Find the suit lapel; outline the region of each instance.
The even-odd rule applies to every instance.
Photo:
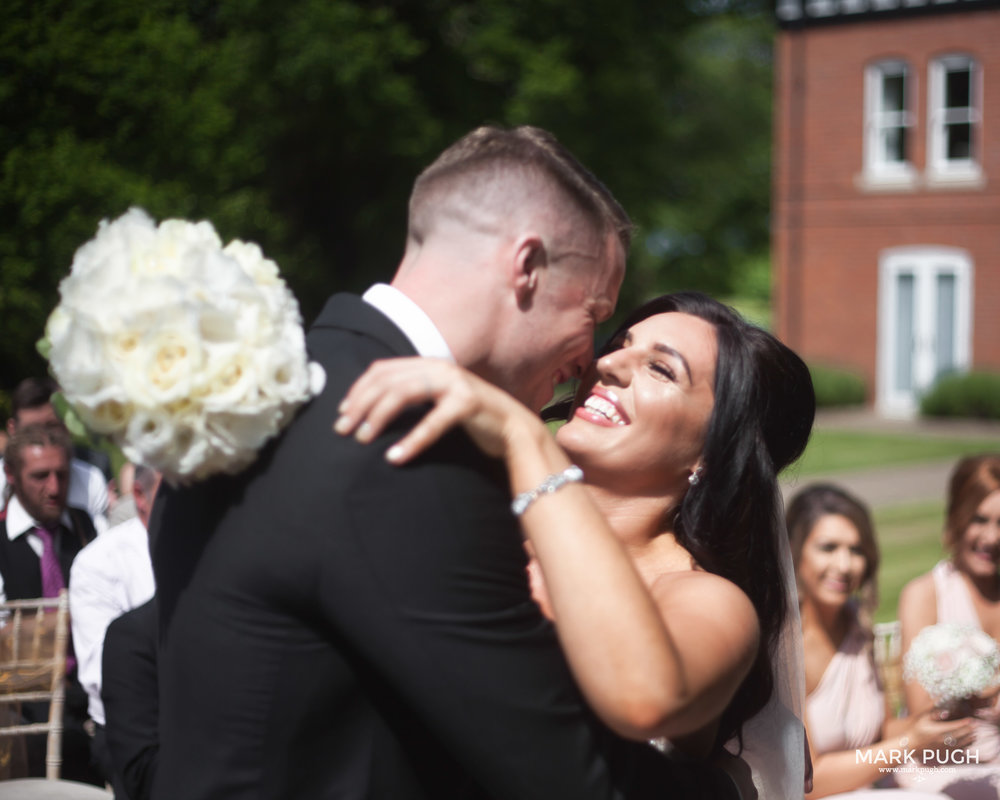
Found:
[[[401,330],[381,312],[354,294],[341,293],[331,296],[310,330],[318,331],[323,329],[332,330],[337,329],[352,332],[378,340],[397,355],[417,355],[413,345]]]

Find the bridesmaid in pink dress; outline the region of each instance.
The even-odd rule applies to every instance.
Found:
[[[931,571],[911,581],[902,591],[899,608],[904,653],[922,628],[937,623],[954,623],[976,626],[1000,641],[1000,455],[981,455],[963,459],[956,465],[950,480],[944,542],[951,557],[938,563]],[[930,776],[921,786],[931,785],[957,800],[996,800],[1000,794],[1000,704],[994,691],[990,696],[975,699],[970,705],[976,709],[975,738],[967,751],[976,764],[951,768],[946,772]],[[906,702],[911,711],[918,712],[933,708],[933,701],[917,682],[906,683]]]
[[[886,783],[886,767],[907,766],[905,752],[946,746],[944,740],[965,741],[972,736],[968,720],[939,721],[929,713],[896,720],[890,710],[878,679],[872,647],[871,614],[877,602],[876,577],[880,558],[870,514],[860,502],[837,487],[823,484],[805,488],[793,499],[788,508],[788,528],[798,584],[805,659],[806,697],[806,726],[813,766],[813,799],[848,792],[853,800],[869,795],[875,798],[943,797],[939,795],[895,789],[868,789],[874,782]]]

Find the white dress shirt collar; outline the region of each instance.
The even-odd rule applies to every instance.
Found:
[[[398,289],[387,284],[379,283],[369,288],[361,298],[386,315],[393,323],[399,327],[413,345],[419,355],[444,359],[454,362],[454,357],[444,338],[428,315],[411,299]]]
[[[12,541],[27,533],[31,533],[39,524],[26,510],[15,495],[11,495],[7,507],[6,526],[8,539]],[[68,527],[73,527],[68,512],[63,511],[60,521]]]

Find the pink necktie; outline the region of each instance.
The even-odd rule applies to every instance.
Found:
[[[53,532],[40,527],[34,530],[43,544],[43,550],[40,560],[40,565],[42,588],[42,596],[48,598],[58,597],[60,590],[66,587],[58,558],[55,552]]]
[[[36,526],[35,533],[43,543],[43,550],[40,560],[40,566],[42,589],[42,596],[46,598],[58,597],[60,591],[66,586],[54,545],[54,532]],[[67,648],[66,673],[71,673],[75,667],[76,663],[71,639]]]

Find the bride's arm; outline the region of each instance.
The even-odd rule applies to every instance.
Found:
[[[610,727],[629,738],[675,737],[696,730],[716,718],[725,707],[752,663],[757,645],[757,620],[748,598],[733,585],[716,576],[698,572],[662,576],[650,590],[643,581],[626,551],[580,483],[570,483],[528,505],[520,520],[541,568],[560,640],[576,679],[591,706]],[[568,458],[536,415],[503,391],[450,364],[420,359],[400,359],[378,363],[349,391],[334,429],[343,434],[354,433],[361,441],[373,440],[406,405],[434,401],[434,408],[389,453],[393,461],[404,464],[455,424],[461,424],[487,454],[505,458],[514,496],[530,490],[571,465]]]

